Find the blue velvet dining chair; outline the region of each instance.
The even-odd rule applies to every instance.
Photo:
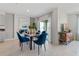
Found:
[[[19,41],[21,49],[22,50],[23,48],[23,44],[24,42],[28,42],[29,40],[29,38],[20,36],[20,35],[17,31],[17,34]]]
[[[42,35],[41,33],[38,37],[37,36],[38,40],[35,40],[34,43],[34,47],[35,49],[35,44],[39,45],[38,46],[38,56],[39,54],[39,47],[43,45],[44,45],[45,52],[46,50],[45,42],[47,38],[47,34],[44,30],[42,33]]]

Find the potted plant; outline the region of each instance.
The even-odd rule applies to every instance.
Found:
[[[34,34],[33,33],[37,30],[36,24],[35,23],[31,23],[33,24],[30,24],[29,29],[30,29],[30,33]]]

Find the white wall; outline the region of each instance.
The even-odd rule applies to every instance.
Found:
[[[58,9],[57,8],[53,10],[51,23],[51,36],[52,42],[54,45],[58,45],[59,44],[58,35]]]
[[[65,8],[60,8],[62,7],[58,8],[58,32],[62,31],[61,30],[61,24],[63,24],[67,23],[67,14],[65,10],[63,9]]]
[[[24,22],[25,25],[29,26],[30,24],[30,17],[21,15],[15,15],[14,18],[14,38],[17,39],[17,35],[16,32],[18,32],[21,27],[21,22],[20,24],[21,21]]]
[[[6,39],[13,39],[14,27],[14,15],[12,14],[8,14],[6,15],[5,16],[5,26],[6,30],[5,28],[5,33],[6,37],[5,35]]]
[[[3,25],[5,25],[5,16],[4,15],[0,15],[0,26]],[[0,41],[4,40],[5,39],[4,35],[5,37],[5,31],[0,31]]]
[[[13,14],[9,14],[5,13],[5,15],[0,15],[0,25],[4,25],[5,29],[6,30],[2,32],[1,30],[0,32],[0,39],[5,40],[9,39],[13,39]]]
[[[39,30],[40,29],[39,24],[40,26],[39,19],[37,16],[35,19],[36,27],[37,25],[37,30]]]
[[[4,25],[5,23],[5,16],[4,15],[0,15],[0,25]]]
[[[78,28],[77,24],[78,26],[77,21],[77,16],[74,14],[70,14],[72,15],[68,15],[68,20],[69,26],[73,34],[74,39],[76,40],[77,38],[77,31],[78,30],[77,26]]]

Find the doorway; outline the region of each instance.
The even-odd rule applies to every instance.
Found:
[[[48,20],[44,20],[46,21],[41,21],[40,24],[40,31],[42,32],[43,31],[47,31],[47,26],[48,28],[47,24],[48,26]]]
[[[47,40],[48,38],[48,42],[51,42],[51,21],[50,20],[52,19],[50,19],[46,20],[40,21],[40,32],[45,31],[48,33]]]

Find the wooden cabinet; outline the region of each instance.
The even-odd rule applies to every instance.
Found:
[[[59,43],[63,43],[66,42],[66,32],[59,32]]]
[[[64,32],[59,32],[59,41],[60,45],[62,43],[68,43],[72,41],[72,33]]]

